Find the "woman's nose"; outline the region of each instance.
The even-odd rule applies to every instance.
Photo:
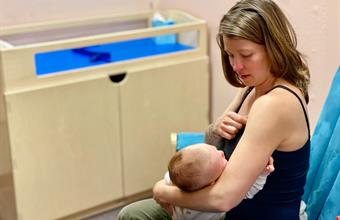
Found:
[[[239,72],[241,69],[242,71],[243,65],[239,60],[235,59],[234,58],[232,65],[233,69],[235,72]]]

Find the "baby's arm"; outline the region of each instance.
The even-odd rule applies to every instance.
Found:
[[[252,199],[255,195],[257,193],[261,190],[262,190],[266,182],[267,176],[272,172],[275,170],[273,162],[274,162],[273,158],[271,157],[270,157],[267,165],[264,170],[262,174],[258,176],[254,184],[251,186],[250,190],[246,193],[245,198],[250,199]]]

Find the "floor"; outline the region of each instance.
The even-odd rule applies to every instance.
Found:
[[[84,219],[87,220],[114,220],[118,219],[117,217],[119,212],[121,208],[117,208],[117,209],[100,214]]]

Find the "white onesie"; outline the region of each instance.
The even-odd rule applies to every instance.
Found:
[[[176,206],[173,206],[173,219],[176,220],[223,220],[225,215],[225,212],[205,212],[188,209]],[[253,198],[256,193],[263,189],[264,185],[265,185],[268,174],[262,174],[257,177],[256,181],[252,186],[245,196],[246,199],[250,199]],[[167,185],[172,185],[172,183],[170,179],[169,172],[165,172],[167,173],[164,175],[164,179]]]

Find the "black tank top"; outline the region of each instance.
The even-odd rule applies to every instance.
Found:
[[[268,176],[266,183],[263,189],[256,194],[253,199],[244,199],[238,206],[227,212],[226,219],[231,220],[241,219],[244,220],[250,219],[273,220],[299,220],[299,210],[301,198],[303,194],[303,189],[306,181],[306,177],[309,165],[310,145],[310,139],[299,149],[294,151],[286,152],[275,150],[272,155],[274,161],[275,171]],[[242,135],[245,129],[241,129],[233,140],[225,140],[223,149],[228,160],[231,155]],[[302,107],[308,128],[308,133],[310,137],[310,128],[306,111],[300,98],[294,91],[282,85],[274,86],[269,92],[277,88],[285,89],[297,97]],[[249,88],[236,112],[238,112],[248,94],[249,94],[251,90]]]

